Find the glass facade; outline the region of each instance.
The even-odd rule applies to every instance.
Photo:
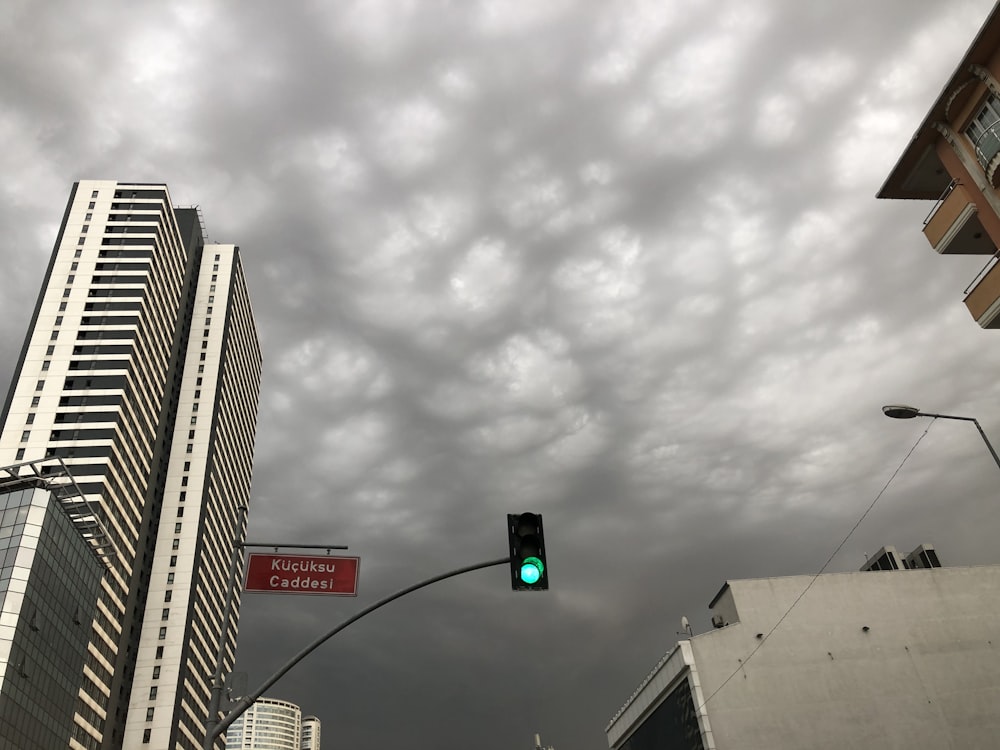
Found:
[[[622,750],[705,750],[689,683],[685,678],[637,729],[622,746]]]
[[[79,676],[84,669],[101,576],[106,570],[46,488],[29,486],[0,493],[0,591],[4,625],[0,630],[3,677],[0,686],[0,747],[14,747],[25,750],[67,747],[73,731],[75,711],[85,710],[96,719],[96,713],[79,701]]]

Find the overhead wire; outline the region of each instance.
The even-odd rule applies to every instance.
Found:
[[[811,578],[809,582],[770,629],[759,641],[747,656],[741,661],[739,665],[698,707],[699,712],[740,672],[781,625],[818,579],[826,570],[873,509],[926,435],[936,419],[932,419],[882,487],[841,542],[836,547],[822,566]]]

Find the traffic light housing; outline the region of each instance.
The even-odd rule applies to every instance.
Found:
[[[509,542],[512,589],[516,591],[539,591],[548,589],[548,570],[546,559],[542,518],[540,514],[529,513],[508,514],[508,536]]]

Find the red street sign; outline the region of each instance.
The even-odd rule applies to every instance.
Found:
[[[357,596],[359,557],[310,556],[289,554],[274,554],[250,553],[244,591],[249,592]]]

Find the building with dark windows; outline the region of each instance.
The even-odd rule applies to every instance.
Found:
[[[974,254],[983,256],[983,266],[964,290],[964,301],[974,319],[984,328],[1000,328],[1000,269],[997,265],[997,249],[1000,245],[1000,75],[1000,7],[999,3],[991,13],[921,123],[878,194],[879,198],[921,200],[927,202],[928,212],[923,223],[923,232],[927,241],[936,252],[943,254]]]
[[[9,659],[0,690],[0,746],[55,748],[201,748],[218,643],[226,635],[226,668],[233,664],[238,611],[224,624],[222,612],[233,540],[243,538],[251,476],[261,356],[238,247],[206,243],[198,209],[173,207],[166,185],[84,180],[74,185],[2,414],[0,461],[12,483],[65,470],[103,537],[98,554],[89,535],[79,537],[101,567],[74,565],[62,584],[66,591],[38,595],[75,601],[71,633],[86,631],[85,647],[66,657],[60,689],[74,694],[71,718],[32,710],[33,721],[48,732],[46,742],[24,745],[9,738],[38,731],[6,722],[9,695],[40,669],[27,649],[20,675]],[[35,605],[8,592],[4,605],[5,623],[15,622],[12,652],[34,637]],[[21,541],[5,553],[29,570],[27,590],[38,572],[58,564],[42,543],[32,554]],[[44,507],[47,490],[36,488],[31,502]]]
[[[660,660],[607,725],[606,734],[611,750],[789,750],[860,747],[992,749],[1000,732],[1000,566],[942,568],[928,544],[903,559],[889,546],[873,555],[862,572],[728,581],[711,602],[713,630],[680,641]]]

